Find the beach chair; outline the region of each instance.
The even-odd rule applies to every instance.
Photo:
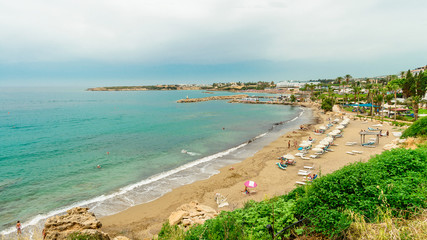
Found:
[[[310,158],[308,157],[302,156],[300,157],[304,160],[310,160]]]
[[[358,143],[356,142],[348,142],[344,145],[349,146],[355,145]]]
[[[299,170],[298,175],[306,176],[310,174],[311,172],[312,171]]]
[[[311,170],[315,169],[315,166],[313,165],[311,166],[304,166],[304,169],[308,169]]]
[[[366,142],[368,143],[363,143],[362,146],[370,146],[374,145],[374,142]]]
[[[220,194],[221,193],[216,193],[215,196],[214,200],[215,200],[218,206],[218,208],[224,207],[229,205],[228,201],[227,203],[227,198]]]
[[[358,154],[362,154],[364,152],[362,151],[352,150],[352,152]]]
[[[296,184],[302,185],[306,185],[306,183],[305,182],[297,181],[296,180]]]
[[[298,153],[296,153],[295,156],[299,156],[300,157],[304,156],[304,153],[300,152]]]
[[[318,158],[320,156],[315,154],[314,155],[310,155],[310,157],[314,159],[314,158]]]
[[[283,170],[286,170],[287,166],[288,165],[283,165],[280,163],[276,163],[279,168]]]
[[[368,126],[368,130],[373,131],[379,131],[382,129],[376,128],[376,129],[369,127]]]
[[[345,152],[350,155],[355,155],[355,153],[353,152]]]

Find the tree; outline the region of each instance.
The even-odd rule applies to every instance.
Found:
[[[412,74],[409,69],[406,75],[406,79],[403,80],[402,89],[403,93],[406,98],[410,99],[413,108],[415,120],[419,119],[418,118],[418,115],[419,103],[426,93],[427,89],[427,75],[425,72],[421,72],[421,73],[414,76]]]
[[[296,100],[296,99],[295,95],[292,94],[290,97],[290,100],[293,104]]]
[[[331,97],[326,97],[322,100],[321,109],[322,109],[327,112],[328,111],[332,111],[334,103],[334,99]]]
[[[339,87],[339,94],[341,90],[341,83],[343,79],[343,77],[337,77],[336,79],[338,83]]]
[[[394,121],[396,121],[396,117],[397,99],[397,90],[399,90],[401,86],[402,81],[395,79],[396,80],[392,80],[387,84],[387,88],[394,93],[395,102],[395,106]]]
[[[349,74],[346,74],[348,75],[344,75],[346,76],[344,77],[346,81],[346,82],[348,86],[350,79],[353,77]]]

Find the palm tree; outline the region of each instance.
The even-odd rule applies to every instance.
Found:
[[[353,88],[354,96],[355,94],[355,100],[357,97],[357,103],[359,104],[359,94],[361,90],[361,88],[355,84],[354,84],[352,88]],[[357,110],[357,114],[359,114],[359,106],[358,106]]]
[[[395,102],[394,121],[396,121],[396,117],[397,113],[396,115],[397,103],[397,90],[401,88],[400,87],[396,81],[391,81],[387,84],[387,88],[393,92],[394,94]]]
[[[337,77],[336,80],[338,81],[339,87],[339,92],[340,94],[341,87],[341,83],[343,79],[342,77]]]
[[[311,98],[313,98],[314,94],[314,90],[316,86],[312,83],[311,83],[307,86],[311,93],[310,96],[311,94]]]
[[[388,117],[390,117],[391,107],[392,102],[390,101],[392,100],[394,96],[391,94],[387,94],[385,97],[385,103],[386,101],[389,106]]]
[[[352,77],[350,74],[346,74],[344,77],[346,81],[348,87],[349,82]]]
[[[364,87],[368,90],[367,101],[368,102],[372,103],[371,104],[370,113],[371,117],[371,121],[373,121],[373,106],[374,94],[375,88],[374,90],[374,85],[370,83],[369,83]]]

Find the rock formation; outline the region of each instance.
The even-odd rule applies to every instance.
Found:
[[[77,207],[67,211],[67,214],[62,216],[54,216],[50,218],[46,221],[44,229],[45,239],[50,240],[57,240],[66,239],[71,234],[76,234],[89,235],[94,237],[100,240],[109,240],[110,238],[107,234],[99,230],[102,225],[100,221],[96,219],[95,214],[88,212],[88,208]]]
[[[205,205],[200,205],[197,201],[193,201],[188,204],[181,205],[176,211],[172,213],[169,217],[169,225],[178,225],[186,228],[195,224],[203,224],[207,220],[213,218],[218,215],[217,211],[210,207]]]

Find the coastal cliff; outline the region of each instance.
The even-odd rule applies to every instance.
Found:
[[[248,97],[248,95],[231,95],[227,96],[216,96],[201,98],[193,98],[181,99],[176,102],[178,103],[186,103],[199,102],[217,100],[226,100],[239,99]]]

